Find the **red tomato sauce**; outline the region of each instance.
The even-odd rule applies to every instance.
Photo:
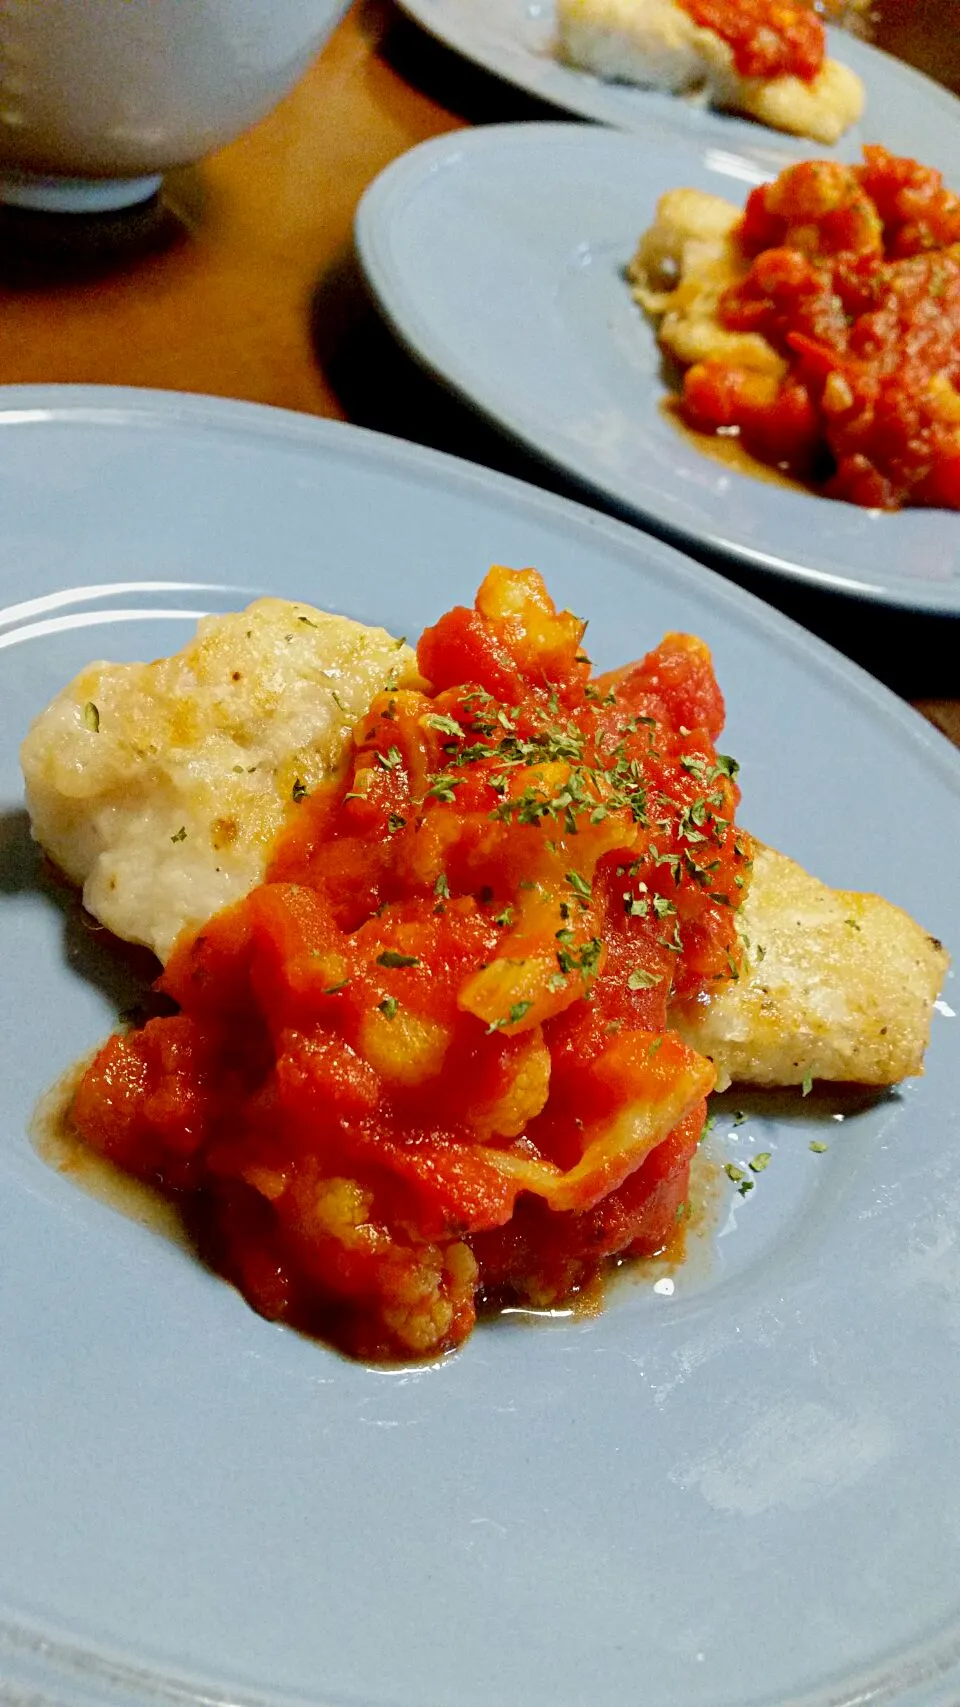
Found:
[[[960,199],[944,187],[940,173],[868,146],[862,166],[805,161],[751,193],[737,234],[751,265],[745,277],[722,295],[719,319],[729,329],[761,333],[785,361],[781,377],[713,360],[694,365],[685,374],[681,406],[686,423],[704,432],[736,428],[748,450],[836,498],[889,511],[908,505],[960,508]]]
[[[680,4],[698,26],[709,28],[730,46],[736,71],[743,78],[769,79],[790,75],[810,83],[821,70],[825,57],[825,35],[821,21],[809,4],[797,4],[784,0],[680,0]]]
[[[706,647],[691,637],[671,634],[637,666],[592,680],[579,619],[555,609],[535,571],[492,569],[472,609],[454,608],[421,637],[418,659],[431,691],[384,691],[357,725],[344,779],[297,801],[262,886],[178,942],[158,985],[178,1010],[108,1042],[82,1080],[71,1111],[82,1138],[123,1168],[158,1185],[186,1206],[206,1256],[261,1313],[322,1335],[354,1355],[379,1360],[438,1355],[464,1340],[484,1302],[562,1303],[586,1288],[611,1257],[664,1250],[682,1214],[714,1069],[668,1028],[668,1001],[712,990],[739,971],[736,910],[750,877],[750,842],[735,828],[736,764],[715,752],[724,710]]]

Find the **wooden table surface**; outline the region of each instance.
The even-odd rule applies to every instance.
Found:
[[[194,168],[170,175],[162,204],[133,215],[64,221],[0,210],[0,383],[47,381],[126,384],[223,395],[337,417],[443,448],[564,492],[564,481],[511,447],[415,369],[388,337],[365,295],[351,251],[351,221],[362,190],[389,161],[419,141],[465,124],[560,116],[469,65],[420,33],[385,0],[358,0],[325,50],[285,101],[251,132]],[[912,616],[738,572],[737,577],[907,695],[960,746],[960,619]],[[960,92],[960,35],[943,0],[882,0],[873,39]]]

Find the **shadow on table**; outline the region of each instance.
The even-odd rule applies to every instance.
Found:
[[[457,54],[404,15],[390,0],[364,0],[360,13],[360,26],[378,55],[404,83],[435,104],[471,125],[547,120],[577,122],[575,117],[522,91]]]
[[[85,911],[77,891],[48,861],[31,837],[28,813],[23,808],[0,812],[0,905],[28,895],[38,896],[60,915],[64,958],[71,971],[102,993],[115,1010],[118,1021],[146,1018],[150,1013],[168,1011],[171,1004],[152,993],[151,987],[159,972],[159,963],[150,950],[121,941]]]
[[[190,225],[166,184],[162,192],[131,208],[96,214],[57,214],[17,208],[11,205],[0,206],[0,288],[12,290],[40,290],[96,281],[174,248],[186,239]]]
[[[631,521],[623,513],[510,442],[432,378],[402,350],[372,305],[353,249],[345,250],[316,287],[312,307],[312,336],[315,355],[347,418],[356,424],[451,453]],[[868,601],[809,588],[714,557],[681,540],[670,540],[687,553],[775,606],[908,698],[955,698],[960,690],[960,618],[932,616],[887,608]]]
[[[956,29],[951,7],[942,0],[879,0],[873,19],[871,39],[886,52],[902,59],[956,93],[960,93],[960,34]]]

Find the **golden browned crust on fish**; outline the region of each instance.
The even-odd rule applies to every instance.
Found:
[[[90,664],[36,719],[22,745],[21,757],[34,836],[57,866],[80,887],[88,910],[121,938],[148,946],[164,960],[181,928],[200,924],[223,906],[247,893],[264,875],[270,844],[300,797],[337,772],[354,724],[390,678],[399,686],[418,682],[414,652],[385,632],[287,600],[261,599],[242,612],[204,618],[192,640],[173,656],[148,664]]]
[[[689,1044],[715,1061],[720,1090],[732,1082],[768,1086],[801,1085],[807,1078],[885,1086],[921,1072],[933,1010],[949,962],[944,948],[902,910],[877,896],[830,889],[779,852],[757,845],[750,891],[741,913],[740,928],[748,959],[741,977],[713,997],[672,1016],[672,1022]]]

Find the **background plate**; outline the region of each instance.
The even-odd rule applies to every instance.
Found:
[[[593,656],[605,667],[641,651],[668,625],[698,630],[712,644],[730,705],[726,745],[743,760],[744,822],[833,881],[878,888],[919,913],[957,951],[960,764],[944,740],[865,677],[758,603],[632,530],[495,476],[351,429],[224,402],[54,388],[0,392],[0,619],[3,1031],[0,1154],[0,1700],[72,1707],[195,1701],[336,1704],[347,1707],[765,1707],[871,1701],[938,1707],[957,1696],[960,1500],[950,1417],[960,1354],[960,1156],[954,1019],[937,1014],[927,1077],[880,1100],[754,1102],[724,1141],[737,1156],[768,1148],[774,1159],[745,1204],[731,1190],[716,1233],[667,1291],[646,1275],[619,1287],[601,1318],[489,1324],[443,1366],[384,1372],[358,1367],[260,1318],[181,1250],[88,1197],[36,1159],[26,1129],[38,1094],[114,1023],[115,956],[44,883],[25,832],[15,746],[50,694],[92,656],[146,657],[184,641],[199,610],[228,608],[260,589],[305,598],[412,633],[454,600],[468,598],[491,559],[540,565],[558,599],[588,610]]]
[[[832,148],[775,132],[748,120],[711,110],[699,97],[680,97],[609,82],[561,64],[554,56],[555,10],[550,0],[426,0],[399,0],[401,9],[442,42],[480,66],[538,98],[576,116],[631,130],[645,130],[653,137],[672,129],[682,129],[703,141],[746,152],[777,170],[790,159],[817,152],[855,161],[864,141],[881,141],[893,151],[912,155],[955,175],[960,160],[960,102],[943,87],[881,51],[839,29],[828,30],[829,54],[854,70],[864,82],[867,98],[863,119]]]
[[[744,156],[670,133],[653,145],[636,135],[581,125],[522,124],[491,127],[423,143],[390,165],[364,194],[356,219],[357,244],[364,271],[392,328],[416,358],[522,444],[648,527],[775,574],[917,610],[960,613],[960,519],[955,512],[918,510],[883,515],[731,471],[684,438],[662,410],[667,394],[654,327],[631,297],[623,272],[666,189],[692,185],[741,203],[763,172]]]

